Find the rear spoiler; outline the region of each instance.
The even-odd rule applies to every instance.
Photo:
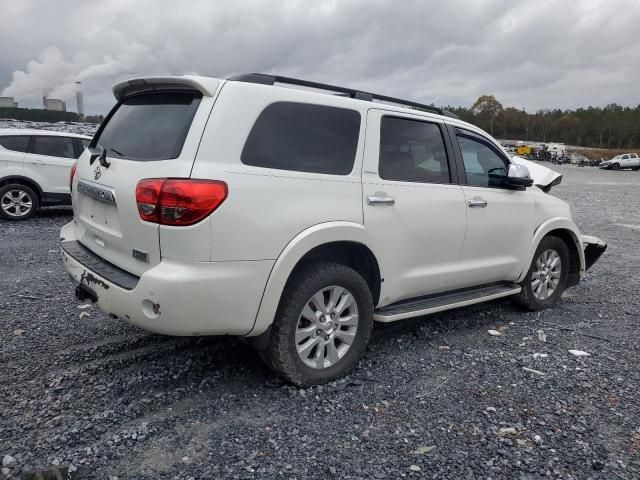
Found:
[[[149,91],[170,90],[179,90],[196,91],[200,93],[204,96],[213,96],[221,82],[216,79],[206,77],[192,76],[157,76],[131,79],[118,83],[113,87],[113,91],[115,98],[119,101],[129,96],[140,93]]]

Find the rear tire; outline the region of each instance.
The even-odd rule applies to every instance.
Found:
[[[567,285],[570,263],[570,256],[568,247],[562,239],[552,236],[546,236],[540,243],[535,253],[530,267],[525,278],[521,284],[522,290],[516,299],[521,306],[532,311],[537,311],[552,307],[558,302]]]
[[[637,167],[632,167],[632,170],[635,171],[640,170],[640,166],[635,166]]]
[[[325,262],[314,262],[303,267],[290,278],[284,291],[273,323],[267,348],[261,352],[261,357],[269,367],[285,380],[299,386],[307,386],[324,384],[346,375],[363,355],[369,340],[373,324],[373,301],[368,285],[361,275],[351,268],[340,264]]]
[[[0,217],[6,220],[25,220],[30,218],[38,211],[40,204],[37,194],[30,188],[21,184],[10,184],[0,187]]]

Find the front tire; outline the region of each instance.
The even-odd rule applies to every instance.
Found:
[[[537,311],[551,307],[557,304],[567,285],[570,263],[569,249],[562,239],[552,236],[546,236],[539,244],[534,255],[532,263],[525,278],[521,284],[522,289],[517,299],[522,306],[532,311]]]
[[[618,163],[614,163],[611,167],[612,170],[619,170],[620,168],[620,164]]]
[[[30,218],[36,213],[39,208],[39,199],[36,193],[30,188],[21,184],[9,184],[0,187],[0,217],[6,220],[25,220]]]
[[[351,268],[340,264],[325,262],[314,262],[301,268],[287,283],[272,326],[268,347],[260,353],[264,361],[285,380],[299,386],[321,385],[346,375],[363,355],[369,340],[373,324],[373,303],[369,286],[360,274]]]

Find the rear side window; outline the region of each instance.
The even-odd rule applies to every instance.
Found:
[[[36,136],[34,138],[33,153],[41,155],[51,156],[64,158],[75,159],[76,156],[72,139],[68,137],[48,136]]]
[[[130,160],[147,161],[174,159],[179,156],[201,98],[199,94],[191,93],[165,93],[139,95],[129,98],[120,103],[112,113],[94,142],[107,150],[109,156],[122,157]]]
[[[360,115],[357,111],[333,107],[290,102],[277,102],[266,107],[257,119],[246,141],[241,156],[242,163],[253,166],[285,170],[341,175],[348,175],[353,169],[358,142],[360,127]]]
[[[29,142],[29,136],[0,136],[0,145],[8,150],[19,152],[26,152]]]
[[[450,177],[446,152],[444,142],[440,128],[437,124],[402,118],[384,116],[381,122],[379,168],[380,178],[387,180],[428,183],[450,183]]]

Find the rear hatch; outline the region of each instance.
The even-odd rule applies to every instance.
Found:
[[[186,85],[174,79],[174,83],[155,85],[147,90],[137,82],[133,92],[127,95],[125,89],[114,88],[119,101],[100,128],[90,146],[79,159],[74,183],[73,194],[76,237],[80,243],[107,261],[129,272],[139,275],[160,262],[159,225],[141,220],[136,200],[136,186],[140,180],[152,178],[190,178],[192,166],[213,99],[208,92],[191,88],[192,82]]]

